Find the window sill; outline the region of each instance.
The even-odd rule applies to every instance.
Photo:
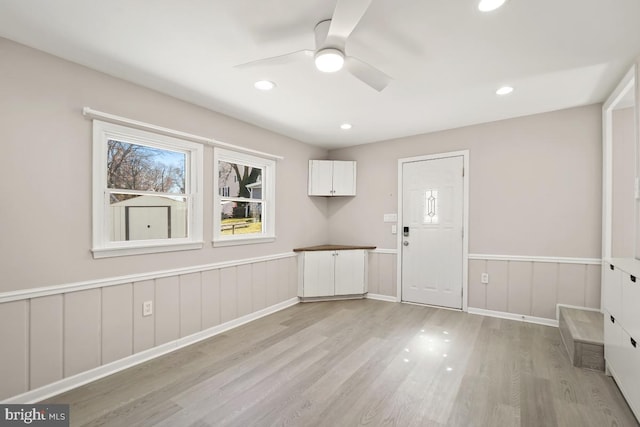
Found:
[[[202,249],[204,245],[203,242],[192,242],[188,243],[169,244],[125,247],[101,248],[96,248],[92,249],[93,257],[95,259],[114,257],[158,253]]]
[[[275,236],[271,236],[267,237],[258,237],[240,238],[226,239],[214,240],[212,243],[213,247],[220,247],[231,246],[252,244],[269,243],[273,242],[276,240]]]

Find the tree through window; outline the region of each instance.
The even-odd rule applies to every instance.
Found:
[[[249,239],[272,237],[273,233],[274,210],[273,201],[273,183],[275,166],[273,161],[226,150],[216,149],[216,181],[218,199],[216,203],[214,241],[239,241]]]

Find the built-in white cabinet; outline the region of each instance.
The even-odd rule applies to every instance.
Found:
[[[362,296],[367,293],[367,249],[373,249],[373,247],[355,247],[326,245],[324,246],[298,249],[294,250],[299,253],[299,275],[298,296],[304,299]]]
[[[635,259],[615,258],[603,264],[604,271],[603,292],[603,304],[605,325],[604,329],[605,357],[607,372],[613,376],[636,417],[640,418],[640,348],[637,343],[640,339],[640,279],[636,279],[640,273],[640,261]]]
[[[308,196],[356,196],[356,161],[315,160],[309,160]]]

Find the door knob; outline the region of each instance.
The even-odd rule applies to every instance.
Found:
[[[408,241],[404,241],[403,244],[404,246],[408,246],[409,244],[409,242]]]

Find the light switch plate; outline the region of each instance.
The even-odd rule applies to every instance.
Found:
[[[396,235],[397,233],[397,225],[395,224],[394,223],[391,227],[391,234]]]
[[[482,273],[481,276],[481,283],[486,284],[490,283],[489,282],[489,277],[488,273]]]
[[[393,213],[389,214],[384,214],[383,219],[384,222],[386,223],[393,222],[397,222],[397,214]]]

